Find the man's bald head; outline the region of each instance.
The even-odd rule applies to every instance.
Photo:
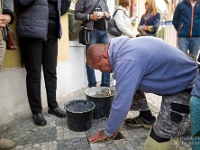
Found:
[[[102,72],[110,72],[112,71],[109,59],[108,52],[109,44],[94,44],[90,46],[87,51],[87,64],[91,67],[95,69],[100,70]]]
[[[101,58],[101,56],[103,53],[107,54],[109,46],[109,44],[105,44],[100,43],[96,44],[92,44],[87,50],[87,55],[86,53],[87,61],[88,62],[92,62],[90,61],[94,62],[98,62]]]

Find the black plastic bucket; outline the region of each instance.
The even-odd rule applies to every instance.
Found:
[[[95,103],[96,106],[94,110],[93,119],[97,119],[104,118],[104,117],[108,118],[108,116],[109,116],[112,103],[113,100],[115,95],[115,91],[111,91],[111,95],[107,96],[104,96],[104,94],[108,88],[109,87],[91,87],[93,88],[88,88],[85,90],[86,98],[86,99],[91,101]]]
[[[64,109],[65,107],[67,118],[67,124],[69,129],[73,131],[82,132],[80,131],[85,131],[91,128],[92,124],[94,108],[95,108],[95,104],[93,102],[86,100],[75,100],[71,101],[67,102],[69,103],[64,104]]]

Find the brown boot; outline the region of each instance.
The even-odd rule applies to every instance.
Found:
[[[10,149],[14,147],[15,145],[16,144],[12,141],[8,139],[5,139],[0,137],[0,149]]]

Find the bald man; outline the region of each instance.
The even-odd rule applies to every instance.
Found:
[[[95,44],[89,47],[87,54],[87,63],[93,68],[104,72],[108,71],[113,73],[116,81],[116,95],[112,105],[111,111],[105,126],[105,130],[99,132],[89,138],[89,142],[97,142],[111,138],[114,138],[127,115],[132,103],[134,93],[138,90],[144,92],[153,93],[162,96],[162,101],[159,114],[151,130],[150,134],[144,144],[143,150],[155,150],[159,149],[166,150],[174,150],[178,148],[178,139],[181,133],[181,128],[184,122],[188,121],[190,92],[194,83],[198,68],[197,64],[187,55],[178,49],[155,37],[141,37],[133,39],[129,38],[126,35],[112,40],[110,44]]]

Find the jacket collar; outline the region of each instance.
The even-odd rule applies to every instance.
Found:
[[[190,5],[190,0],[184,0],[182,1]],[[197,4],[198,2],[199,4],[200,0],[197,0]]]

